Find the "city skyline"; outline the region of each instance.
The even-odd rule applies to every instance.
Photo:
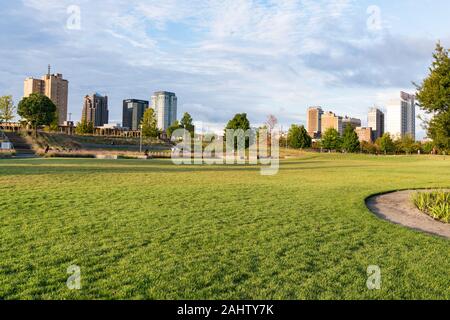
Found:
[[[219,130],[235,113],[248,112],[252,124],[261,124],[268,114],[275,114],[285,129],[292,123],[306,124],[306,110],[309,105],[322,105],[341,114],[348,114],[365,121],[367,109],[374,105],[384,106],[401,91],[414,92],[412,81],[420,82],[427,74],[433,48],[438,39],[447,47],[450,42],[450,32],[439,15],[449,11],[450,4],[446,1],[435,1],[432,8],[423,3],[375,1],[337,1],[333,4],[328,2],[294,1],[288,4],[276,0],[270,5],[260,2],[242,1],[238,4],[195,1],[190,6],[178,1],[159,4],[141,1],[103,5],[80,1],[81,25],[79,30],[67,29],[68,7],[74,3],[66,1],[42,1],[26,0],[5,3],[0,14],[2,27],[8,36],[9,49],[0,51],[3,74],[0,80],[0,91],[13,94],[16,104],[22,96],[21,88],[24,78],[31,75],[42,75],[48,63],[70,80],[69,109],[73,119],[80,119],[84,94],[95,88],[110,99],[110,122],[121,122],[122,100],[128,98],[150,100],[153,90],[166,90],[177,93],[179,100],[179,115],[187,111],[212,130]],[[429,16],[432,12],[439,17],[409,23],[409,17],[414,15]],[[379,24],[369,9],[372,4],[380,8]],[[418,139],[424,134],[418,132]],[[420,132],[420,122],[416,126]]]
[[[332,128],[342,135],[345,127],[350,124],[358,135],[361,141],[375,141],[383,135],[385,131],[390,134],[393,139],[397,139],[409,135],[416,141],[416,109],[418,105],[415,100],[415,95],[401,91],[399,97],[390,100],[386,108],[372,107],[368,109],[366,127],[360,119],[348,115],[342,116],[332,111],[324,112],[321,106],[307,108],[306,130],[312,139],[319,139],[323,133]],[[151,106],[149,101],[136,99],[123,99],[122,122],[116,122],[120,127],[134,131],[139,130],[145,110],[150,107],[154,110],[158,129],[165,131],[178,120],[178,99],[175,93],[166,91],[156,91],[151,97]],[[57,110],[64,109],[66,117],[59,115],[61,125],[67,121],[67,115],[68,81],[62,78],[61,74],[50,75],[51,66],[48,64],[48,73],[40,80],[29,77],[24,80],[24,98],[35,92],[45,94],[57,102]],[[81,120],[93,123],[96,128],[108,124],[115,124],[109,121],[108,97],[96,93],[91,96],[85,96]],[[203,133],[204,128],[200,125],[200,129]],[[65,106],[61,106],[61,102],[65,102]],[[387,119],[384,113],[388,114]]]
[[[321,106],[307,107],[305,127],[312,138],[320,138],[321,134],[329,128],[333,128],[342,135],[344,128],[349,124],[355,129],[362,140],[373,141],[382,136],[386,127],[393,138],[399,138],[407,134],[416,139],[416,112],[417,106],[414,95],[401,91],[398,98],[391,99],[385,109],[375,106],[368,109],[366,127],[360,119],[348,115],[342,116],[337,114],[333,111],[324,112]],[[156,91],[151,97],[151,106],[149,101],[136,99],[123,99],[122,121],[109,122],[108,97],[95,93],[91,96],[85,95],[80,121],[93,122],[95,127],[100,127],[106,124],[117,124],[121,127],[135,131],[139,130],[139,124],[146,109],[150,107],[155,110],[158,128],[163,131],[167,129],[178,120],[178,99],[175,93],[166,91]],[[51,75],[49,65],[47,75],[43,76],[42,80],[29,77],[24,80],[24,98],[34,92],[45,94],[60,103],[61,89],[60,81],[64,82],[64,102],[68,97],[67,80],[62,78],[62,74]],[[67,120],[67,102],[64,108],[66,117],[60,117],[60,125]],[[59,85],[52,85],[59,90],[52,90],[47,83],[51,80]],[[391,114],[385,119],[385,113]],[[96,103],[97,100],[106,102]],[[363,138],[370,135],[369,139]],[[97,108],[98,103],[102,107]],[[62,108],[58,105],[57,109]]]

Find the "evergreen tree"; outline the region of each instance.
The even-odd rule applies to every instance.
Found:
[[[352,126],[348,124],[345,128],[344,131],[342,139],[342,143],[341,148],[346,152],[352,153],[357,152],[360,148],[360,144],[359,139],[357,134]]]
[[[238,130],[240,129],[244,131],[244,133],[250,130],[250,123],[245,112],[241,114],[237,114],[228,122],[226,127],[225,130]],[[249,148],[250,141],[249,137],[245,137],[245,148]],[[234,139],[234,149],[237,149],[238,139],[236,136]],[[230,143],[230,146],[233,147],[232,142],[227,142],[227,144]],[[226,139],[226,134],[225,136],[225,141]]]
[[[159,131],[157,127],[157,121],[154,109],[152,108],[148,108],[145,112],[142,119],[141,123],[142,129],[142,133],[143,137],[148,137],[155,138],[159,137]]]
[[[243,114],[236,114],[228,123],[225,129],[232,129],[234,130],[241,129],[245,131],[249,130],[250,128],[250,123],[248,119],[247,118],[247,114],[245,113],[241,113]]]
[[[312,144],[312,140],[304,126],[300,126],[293,124],[290,129],[288,133],[288,143],[291,148],[297,149],[310,148]]]
[[[328,128],[325,132],[322,137],[321,143],[322,147],[328,150],[340,150],[341,146],[341,139],[339,133],[336,129],[332,128]]]
[[[190,114],[186,112],[187,113],[184,113],[183,117],[180,123],[181,127],[190,132],[192,137],[193,137],[195,132],[195,128],[193,124],[193,120]]]
[[[395,150],[395,145],[389,133],[385,133],[382,137],[377,140],[377,145],[378,143],[381,152],[385,153],[385,154],[394,152]]]

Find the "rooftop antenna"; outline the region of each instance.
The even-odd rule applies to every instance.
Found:
[[[48,68],[48,76],[50,76],[51,72],[51,66],[49,63]]]

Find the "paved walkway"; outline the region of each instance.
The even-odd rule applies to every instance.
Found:
[[[413,193],[418,191],[401,191],[372,197],[366,200],[366,204],[371,211],[381,218],[410,228],[428,233],[438,235],[450,239],[450,224],[437,221],[417,209],[411,199]]]

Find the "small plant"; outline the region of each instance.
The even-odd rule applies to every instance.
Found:
[[[432,192],[418,192],[413,196],[413,200],[417,208],[430,216],[435,219],[448,223],[450,222],[450,192],[444,191],[434,191]]]

